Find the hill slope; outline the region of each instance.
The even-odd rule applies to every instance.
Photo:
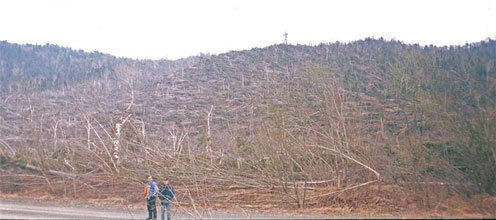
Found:
[[[90,190],[101,182],[98,178],[113,174],[133,188],[129,181],[143,179],[143,173],[172,177],[196,196],[215,202],[236,201],[251,204],[272,204],[270,197],[259,196],[251,200],[228,193],[235,188],[281,196],[279,202],[304,206],[334,204],[336,198],[333,192],[373,184],[416,184],[414,189],[427,195],[435,188],[423,187],[422,183],[447,183],[459,192],[495,194],[496,171],[496,68],[496,42],[492,40],[458,47],[423,47],[392,41],[367,39],[346,44],[338,43],[310,46],[284,44],[216,55],[204,55],[176,61],[141,61],[118,58],[97,53],[85,53],[55,46],[14,45],[2,41],[0,49],[0,134],[3,169],[22,169],[26,172],[52,171],[52,179],[60,178],[56,171],[77,173],[79,188]],[[195,188],[200,176],[205,189]],[[4,190],[13,187],[8,183],[1,183]]]

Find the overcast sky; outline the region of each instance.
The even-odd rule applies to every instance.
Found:
[[[244,1],[228,0],[184,0],[170,1],[148,0],[0,0],[0,39],[15,43],[45,44],[49,43],[89,51],[96,50],[121,57],[158,59],[163,58],[173,59],[206,53],[218,54],[232,50],[240,50],[266,46],[284,42],[284,32],[288,32],[288,44],[318,44],[323,42],[348,41],[363,39],[367,37],[395,39],[408,43],[443,45],[463,44],[467,42],[476,42],[489,38],[496,39],[496,0],[442,1],[438,0],[390,1],[361,1],[357,0],[337,1],[324,1],[310,0],[292,1],[248,0]]]

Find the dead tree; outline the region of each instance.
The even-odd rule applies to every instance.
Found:
[[[212,153],[211,142],[211,127],[210,129],[211,115],[214,107],[212,104],[210,110],[207,114],[207,135],[206,148],[206,152],[210,154]]]
[[[134,103],[134,90],[131,81],[130,85],[131,89],[131,100],[128,106],[124,112],[120,117],[117,123],[115,124],[114,135],[112,142],[113,142],[113,155],[112,155],[115,161],[117,166],[119,167],[122,161],[121,158],[121,148],[122,150],[121,143],[121,131],[123,127],[124,124],[128,121],[131,116],[129,112]],[[118,168],[116,171],[119,172]]]
[[[172,142],[174,155],[176,155],[180,156],[180,155],[182,151],[183,143],[185,139],[188,135],[188,132],[184,132],[183,130],[179,131],[179,129],[175,127],[171,128],[173,129],[169,128],[168,127],[168,131],[172,139]]]

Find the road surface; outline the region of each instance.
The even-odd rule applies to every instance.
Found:
[[[0,219],[145,219],[147,215],[146,207],[143,203],[143,210],[130,210],[125,208],[119,209],[108,209],[93,207],[73,206],[68,206],[40,203],[25,201],[0,199]],[[249,213],[239,211],[239,213],[234,213],[230,214],[218,212],[210,212],[196,213],[192,211],[188,213],[185,212],[181,213],[173,211],[173,219],[285,219],[296,218],[301,219],[302,215],[296,216],[289,214],[277,214]],[[322,218],[324,216],[318,216],[312,215],[311,219]],[[157,206],[158,216],[158,220],[160,217],[160,206]],[[324,218],[339,218],[339,216],[327,216]]]
[[[99,219],[146,219],[146,210],[141,211],[115,210],[107,210],[96,208],[70,207],[55,206],[51,205],[39,204],[26,203],[18,201],[5,201],[3,199],[0,203],[0,219],[76,219],[88,218]]]

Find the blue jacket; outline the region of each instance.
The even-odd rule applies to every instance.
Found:
[[[157,194],[157,185],[155,181],[151,181],[153,182],[148,183],[146,196],[144,197],[148,200],[151,199],[151,198],[156,196]]]
[[[167,185],[162,184],[159,188],[159,191],[158,196],[161,201],[168,201],[172,200],[173,197],[174,199],[175,192],[173,187],[171,184],[167,184]]]

